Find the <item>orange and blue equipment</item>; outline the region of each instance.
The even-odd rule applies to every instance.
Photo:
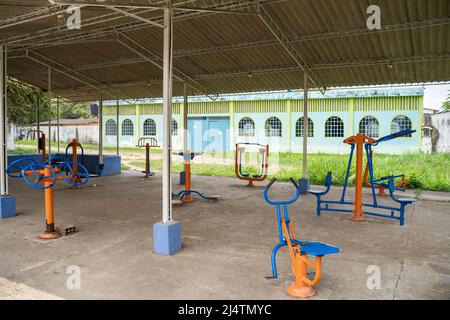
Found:
[[[410,130],[404,130],[397,133],[376,140],[360,133],[344,140],[344,143],[349,144],[351,148],[344,184],[340,200],[324,200],[323,197],[327,195],[331,189],[332,179],[332,173],[329,172],[325,180],[325,190],[309,190],[317,199],[317,216],[320,216],[322,211],[334,212],[353,213],[351,220],[357,222],[365,221],[364,215],[373,216],[398,220],[403,227],[405,220],[405,206],[415,203],[415,199],[402,199],[395,196],[395,191],[405,191],[397,185],[394,184],[394,180],[400,176],[390,176],[381,178],[376,180],[374,177],[373,168],[372,147],[377,145],[381,142],[391,140],[401,136],[408,135],[416,131]],[[355,149],[356,147],[356,166],[355,173],[356,179],[355,184],[354,201],[346,201],[346,193]],[[378,202],[376,190],[377,184],[384,188],[388,188],[391,199],[396,203],[400,203],[400,207],[382,205]],[[366,179],[371,188],[372,202],[363,202],[363,187]],[[363,167],[363,162],[364,152],[365,150],[367,161],[367,172],[368,177],[364,178]],[[388,211],[388,213],[372,212],[371,209],[379,209]],[[340,206],[353,206],[353,210],[344,208]],[[388,181],[387,185],[380,181]]]
[[[79,186],[87,183],[89,179],[89,174],[86,168],[79,163],[75,163],[69,160],[65,160],[57,165],[53,165],[48,161],[42,164],[36,163],[34,159],[28,158],[22,158],[13,162],[7,167],[6,172],[11,178],[21,178],[29,185],[34,188],[44,190],[45,194],[45,211],[46,229],[40,236],[41,240],[45,240],[58,238],[62,235],[56,232],[54,221],[54,187],[57,181],[63,180],[73,186]],[[78,168],[75,172],[73,168]]]
[[[240,179],[248,182],[247,187],[254,187],[254,182],[261,182],[266,180],[268,176],[268,171],[269,163],[268,165],[269,157],[269,145],[263,145],[256,143],[236,143],[235,160],[235,173],[236,177]],[[258,152],[261,156],[261,173],[257,174],[244,173],[242,167],[242,156],[246,151],[246,147],[257,147]]]
[[[308,298],[315,295],[315,291],[314,287],[318,284],[321,278],[322,268],[322,258],[326,255],[339,253],[340,249],[331,245],[319,242],[302,241],[298,240],[294,229],[293,224],[288,212],[288,206],[296,202],[300,195],[300,188],[294,179],[290,178],[291,183],[295,186],[296,193],[292,199],[283,201],[275,201],[270,199],[268,194],[271,187],[276,182],[275,177],[266,187],[264,191],[264,199],[271,205],[276,206],[276,210],[278,227],[279,242],[274,248],[271,255],[272,271],[272,276],[265,278],[272,279],[278,279],[276,260],[276,255],[279,249],[287,246],[291,257],[292,270],[296,281],[288,287],[287,292],[289,295],[300,298]],[[308,278],[308,268],[315,270],[315,275],[312,280]],[[315,261],[310,260],[309,256],[315,257]]]

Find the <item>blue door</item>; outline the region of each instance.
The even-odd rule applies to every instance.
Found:
[[[189,118],[188,121],[188,129],[189,135],[188,146],[191,151],[200,152],[198,151],[203,151],[203,138],[204,126],[205,122],[204,118]]]
[[[229,118],[223,117],[201,117],[197,118],[188,118],[188,128],[190,137],[189,140],[189,147],[192,151],[201,152],[199,151],[208,152],[225,152],[229,150],[229,141],[230,143],[229,130],[230,122]]]
[[[229,128],[230,122],[229,118],[209,118],[208,121],[208,130],[204,134],[204,143],[203,147],[204,151],[209,152],[226,152],[229,148]]]

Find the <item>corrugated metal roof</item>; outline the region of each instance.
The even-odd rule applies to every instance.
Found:
[[[450,81],[450,1],[444,0],[314,0],[265,1],[262,6],[309,68],[322,87],[328,87]],[[8,44],[10,58],[8,64],[9,74],[21,80],[45,89],[47,85],[47,69],[45,65],[50,58],[53,67],[64,72],[53,72],[53,93],[75,100],[97,100],[99,89],[104,89],[106,98],[129,98],[160,97],[162,93],[162,69],[155,65],[162,64],[162,29],[104,8],[82,7],[82,30],[66,30],[60,11],[65,7],[52,6],[45,0],[0,1],[0,43]],[[297,64],[258,15],[217,14],[176,10],[174,28],[174,95],[183,95],[183,80],[202,90],[189,94],[222,94],[303,88],[303,75]],[[247,11],[256,12],[250,0],[192,1],[180,0],[173,3],[200,7],[213,6],[236,10],[241,6],[248,7]],[[366,28],[367,6],[380,5],[382,16],[382,30],[372,32]],[[162,9],[124,9],[161,24]],[[21,24],[7,25],[20,15],[38,13],[43,17]],[[150,2],[136,0],[132,4],[147,4]],[[162,5],[167,1],[151,1]],[[90,1],[77,1],[85,4]]]

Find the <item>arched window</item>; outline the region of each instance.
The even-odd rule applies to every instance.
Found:
[[[152,119],[146,119],[144,122],[143,126],[143,130],[144,136],[156,136],[156,124],[154,120]]]
[[[122,123],[122,136],[133,136],[134,134],[134,127],[133,122],[129,119],[125,119]]]
[[[333,116],[326,121],[325,126],[325,137],[344,137],[344,124],[342,120],[338,117],[337,116]]]
[[[298,120],[296,123],[296,137],[303,137],[303,125],[304,121],[303,117],[299,119]],[[313,137],[314,135],[314,125],[313,121],[309,118],[308,119],[308,137]]]
[[[108,136],[113,136],[117,135],[117,127],[116,122],[112,119],[110,119],[106,121],[105,130],[105,135]]]
[[[171,124],[171,135],[174,136],[178,136],[178,124],[176,120],[174,119],[172,119]]]
[[[243,136],[254,137],[255,135],[255,125],[254,121],[250,118],[249,117],[245,117],[239,121],[239,136]]]
[[[391,125],[391,132],[392,134],[395,133],[405,130],[410,129],[412,129],[412,125],[411,121],[408,117],[401,115],[403,116],[398,116],[393,119]],[[407,135],[404,136],[406,137],[411,137],[411,134]]]
[[[370,137],[375,138],[379,137],[379,123],[377,119],[375,117],[371,116],[366,116],[360,121],[359,126],[359,132],[366,136]]]
[[[282,125],[281,121],[277,118],[275,117],[271,117],[266,121],[265,126],[266,136],[269,137],[282,137]]]

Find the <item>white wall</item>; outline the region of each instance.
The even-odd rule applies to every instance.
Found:
[[[432,123],[434,127],[438,130],[439,134],[439,138],[437,142],[436,151],[440,153],[450,152],[450,112],[443,112],[432,115]]]

